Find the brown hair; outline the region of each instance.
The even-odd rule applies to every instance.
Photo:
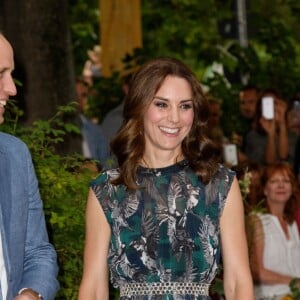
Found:
[[[131,189],[136,189],[137,187],[135,182],[136,172],[139,162],[143,155],[145,147],[143,129],[143,121],[144,115],[148,107],[167,76],[174,76],[182,78],[188,81],[191,87],[193,97],[194,117],[192,128],[182,144],[183,155],[187,158],[191,167],[203,182],[207,184],[217,167],[216,150],[211,142],[204,134],[204,127],[206,126],[208,115],[208,105],[199,82],[191,70],[179,60],[172,58],[157,58],[146,63],[138,69],[131,79],[129,91],[125,99],[123,114],[123,124],[116,136],[111,143],[112,152],[116,155],[120,169],[120,176],[112,182],[115,184],[124,184]]]
[[[270,178],[276,173],[286,174],[289,178],[291,182],[292,188],[292,194],[290,198],[287,202],[285,206],[284,212],[284,216],[287,222],[290,224],[295,220],[295,214],[297,201],[296,196],[297,189],[296,180],[293,171],[291,167],[288,163],[284,162],[278,162],[271,165],[268,165],[264,167],[264,169],[262,177],[262,186],[265,187]],[[264,204],[268,212],[270,212],[267,202],[268,201],[264,201]]]

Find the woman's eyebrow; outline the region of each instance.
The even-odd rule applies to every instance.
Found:
[[[170,99],[159,96],[154,96],[154,99],[157,99],[167,101]]]
[[[157,99],[165,101],[170,101],[168,100],[170,99],[159,96],[154,96],[153,100],[154,99]],[[182,103],[183,102],[189,102],[194,100],[190,99],[184,99],[179,101]]]

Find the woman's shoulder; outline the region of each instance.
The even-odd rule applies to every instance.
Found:
[[[206,186],[206,194],[210,200],[211,201],[215,201],[216,199],[222,204],[221,207],[223,207],[234,178],[235,176],[235,172],[221,164],[220,164],[217,169],[209,183]]]
[[[252,223],[259,221],[259,222],[264,229],[265,230],[270,230],[270,228],[277,228],[278,221],[276,216],[273,215],[267,212],[253,212],[252,217]]]
[[[233,179],[236,175],[236,172],[233,170],[227,167],[222,164],[219,164],[214,175],[212,179],[215,181],[224,181],[229,183],[230,184],[232,183]]]
[[[96,197],[101,204],[105,212],[111,205],[112,201],[114,201],[114,199],[118,198],[119,193],[122,189],[122,185],[115,185],[110,182],[115,179],[119,176],[119,170],[117,169],[112,169],[108,170],[105,170],[98,174],[95,179],[91,180],[90,187],[93,191],[95,193]]]
[[[110,169],[101,171],[96,177],[92,180],[90,185],[93,186],[101,185],[105,184],[109,184],[111,180],[113,180],[117,178],[120,174],[119,169],[117,168],[113,169]]]

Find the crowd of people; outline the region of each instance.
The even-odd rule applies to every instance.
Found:
[[[118,107],[105,118],[102,124],[97,124],[85,116],[89,90],[93,83],[92,76],[101,76],[101,63],[90,55],[92,62],[96,60],[97,70],[90,63],[85,66],[82,76],[76,81],[82,137],[82,153],[86,158],[99,160],[99,174],[91,183],[86,206],[86,230],[83,273],[78,295],[78,300],[109,299],[109,277],[112,285],[120,290],[120,299],[200,299],[224,299],[211,293],[211,286],[217,277],[222,279],[225,300],[281,300],[291,292],[291,282],[300,288],[300,195],[299,191],[300,151],[300,105],[298,99],[289,104],[275,89],[260,90],[254,85],[243,87],[239,94],[240,112],[238,124],[230,137],[225,137],[222,128],[222,100],[204,92],[200,82],[189,68],[179,60],[172,58],[151,59],[123,81],[124,99]],[[37,181],[28,149],[21,140],[1,132],[0,143],[1,176],[0,187],[1,200],[0,229],[0,299],[19,300],[54,299],[59,286],[57,279],[58,266],[54,247],[49,243]],[[4,36],[0,33],[0,123],[4,122],[4,108],[10,96],[17,94],[11,72],[14,68],[13,49]],[[249,180],[246,194],[242,195],[239,181]],[[104,161],[111,156],[116,160],[116,166],[108,168]],[[266,97],[271,105],[266,115],[264,103]],[[227,159],[234,154],[236,159]]]
[[[294,98],[291,103],[281,98],[279,92],[274,89],[267,89],[260,91],[257,87],[248,85],[240,91],[240,125],[234,133],[231,141],[225,140],[225,144],[231,142],[236,144],[238,151],[238,164],[230,166],[237,172],[239,180],[248,180],[248,191],[244,198],[250,264],[254,285],[254,294],[256,300],[267,299],[283,300],[286,295],[291,294],[291,284],[300,287],[300,241],[299,237],[300,227],[300,207],[299,148],[300,110],[298,110],[299,100]],[[266,98],[273,103],[270,117],[265,115],[263,103]]]

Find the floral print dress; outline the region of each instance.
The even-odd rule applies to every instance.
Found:
[[[235,174],[230,170],[221,165],[209,184],[204,185],[190,168],[187,159],[168,167],[156,169],[139,167],[137,173],[137,182],[141,189],[134,191],[129,191],[122,185],[116,186],[111,184],[110,180],[116,178],[119,174],[118,169],[109,170],[102,173],[90,184],[103,209],[111,229],[111,239],[108,260],[112,283],[115,288],[121,287],[128,283],[143,282],[147,283],[166,282],[192,282],[210,284],[215,277],[218,267],[220,255],[220,233],[219,222],[228,192]],[[166,295],[148,295],[129,297],[134,299],[211,299],[207,296],[166,294]]]

